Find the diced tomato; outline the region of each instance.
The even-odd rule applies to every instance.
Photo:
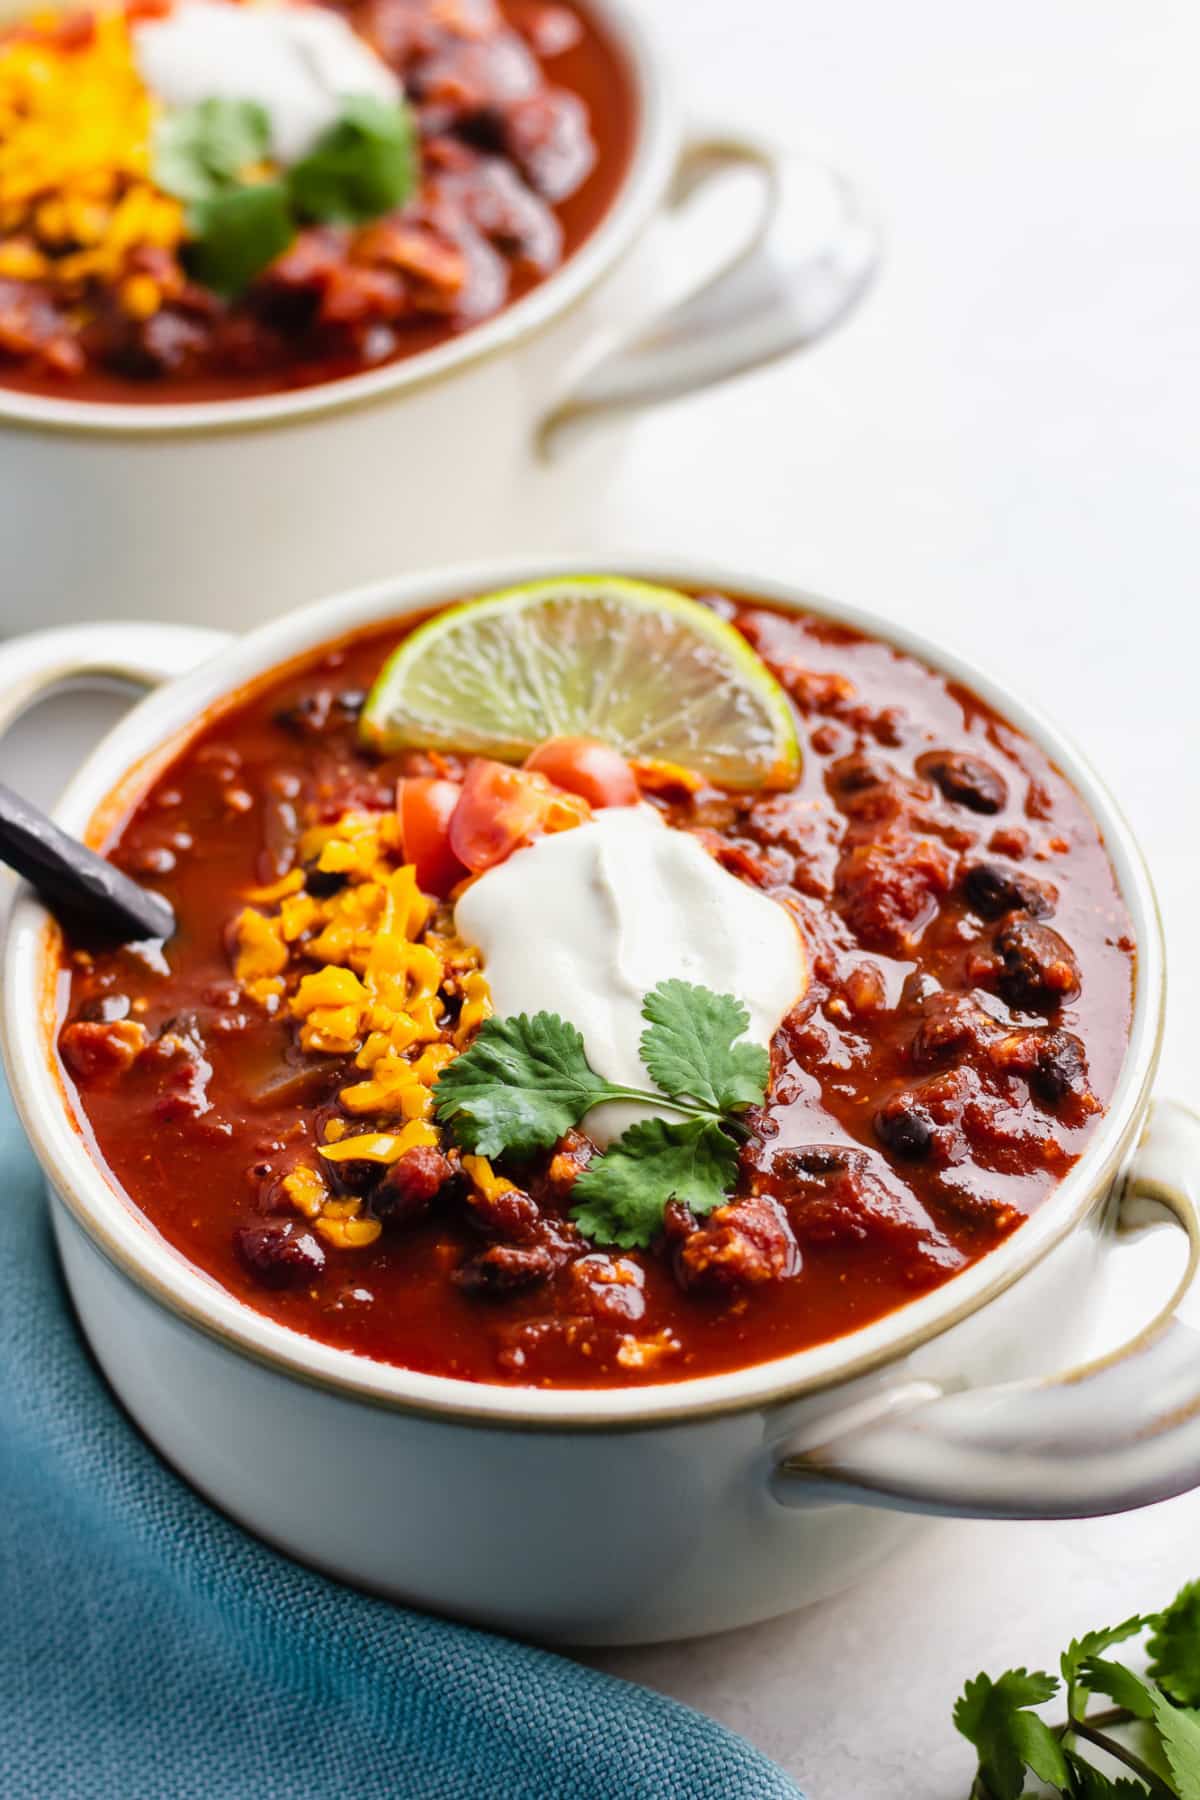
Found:
[[[430,777],[402,778],[397,785],[397,806],[404,857],[415,866],[417,882],[422,891],[444,897],[468,872],[452,848],[450,826],[463,791],[454,781]]]
[[[554,787],[544,776],[486,759],[476,759],[469,765],[450,826],[450,844],[459,861],[476,874],[498,864],[529,838],[581,824],[590,814],[590,808],[582,798]]]
[[[524,768],[541,773],[558,786],[582,797],[594,808],[636,805],[640,797],[638,783],[628,762],[615,748],[599,740],[581,736],[565,736],[545,740],[527,759]]]

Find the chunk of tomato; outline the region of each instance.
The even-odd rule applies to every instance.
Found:
[[[476,874],[498,864],[528,839],[584,822],[591,810],[583,799],[555,788],[543,775],[486,759],[476,759],[469,765],[450,827],[450,843],[459,861]]]
[[[452,848],[450,826],[463,790],[457,782],[431,777],[402,778],[397,785],[397,808],[404,857],[415,866],[417,882],[422,891],[444,898],[468,870]]]
[[[537,747],[526,760],[525,768],[542,774],[559,787],[581,796],[597,809],[638,804],[640,797],[639,787],[630,764],[616,749],[600,740],[582,736],[564,736],[548,739]]]

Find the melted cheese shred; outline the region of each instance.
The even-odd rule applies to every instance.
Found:
[[[0,43],[0,233],[0,280],[44,281],[71,297],[97,281],[115,286],[122,306],[134,316],[149,316],[162,301],[161,285],[135,265],[137,250],[172,251],[184,237],[184,207],[156,187],[150,177],[152,132],[160,108],[138,74],[128,22],[121,10],[102,10],[90,21],[52,12],[36,14]]]
[[[367,1161],[388,1167],[413,1148],[441,1144],[433,1116],[436,1076],[469,1042],[492,1009],[476,951],[436,929],[435,904],[419,890],[413,868],[402,861],[396,815],[351,810],[334,824],[310,829],[298,845],[302,865],[278,882],[252,891],[236,923],[234,971],[246,994],[270,1012],[285,1011],[297,1024],[300,1047],[310,1054],[352,1059],[360,1078],[341,1088],[339,1102],[351,1119],[370,1120],[378,1129],[356,1132],[344,1118],[329,1121],[319,1152],[324,1164]],[[303,1164],[290,1171],[281,1184],[288,1199],[332,1245],[350,1249],[373,1242],[381,1230],[378,1221],[360,1217],[362,1200],[334,1196],[319,1166]],[[484,1193],[496,1178],[484,1159],[463,1159],[464,1172]],[[305,869],[339,880],[343,884],[325,896],[310,892]],[[459,1009],[450,1026],[447,1001],[452,996]]]

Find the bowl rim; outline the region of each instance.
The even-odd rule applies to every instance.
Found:
[[[905,1356],[989,1303],[1030,1270],[1102,1202],[1143,1120],[1161,1043],[1165,962],[1162,928],[1150,877],[1134,835],[1096,773],[1058,728],[966,659],[903,625],[759,572],[652,553],[507,556],[387,580],[316,602],[261,626],[140,701],[89,754],[57,804],[54,816],[68,830],[94,833],[98,816],[111,821],[115,791],[124,814],[215,705],[280,664],[356,629],[518,582],[587,570],[758,596],[787,610],[810,610],[893,644],[970,687],[1043,747],[1081,796],[1100,829],[1134,927],[1138,959],[1129,1042],[1108,1112],[1079,1161],[1017,1232],[959,1275],[860,1330],[783,1357],[720,1374],[636,1387],[546,1390],[475,1382],[407,1370],[321,1343],[255,1312],[163,1240],[104,1170],[71,1104],[56,1060],[52,1009],[56,927],[29,889],[19,891],[10,914],[3,957],[3,1052],[14,1102],[50,1185],[98,1249],[150,1298],[238,1354],[348,1399],[432,1417],[530,1430],[639,1429],[788,1402],[866,1375]]]
[[[670,65],[658,28],[647,9],[635,9],[630,0],[585,0],[628,63],[634,99],[634,141],[628,167],[613,200],[593,230],[558,269],[497,314],[424,351],[367,370],[300,388],[241,398],[165,403],[73,400],[0,387],[0,426],[82,438],[193,438],[298,425],[321,416],[360,408],[443,381],[461,370],[512,350],[581,302],[642,232],[667,190],[683,136],[680,115],[668,73]]]

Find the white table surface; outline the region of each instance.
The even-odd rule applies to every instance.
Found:
[[[1200,852],[1196,461],[1200,440],[1200,114],[1195,99],[1200,13],[1189,0],[1013,0],[997,8],[951,1],[648,0],[673,43],[697,113],[821,137],[869,187],[887,224],[888,261],[874,294],[839,336],[808,357],[589,440],[553,480],[594,485],[598,541],[694,551],[784,574],[943,636],[1064,721],[1114,787],[1145,846],[1163,901],[1173,973],[1163,1089],[1200,1100],[1200,1061],[1184,1035],[1200,994]],[[971,1758],[950,1727],[949,1709],[965,1675],[1014,1662],[1047,1665],[1072,1633],[1163,1601],[1184,1578],[1200,1575],[1200,1495],[1119,1520],[1055,1525],[942,1524],[871,1584],[821,1608],[717,1639],[594,1656],[595,1663],[673,1694],[741,1731],[794,1774],[814,1800],[961,1800]],[[44,709],[0,749],[0,774],[49,796],[104,707],[76,699]]]

